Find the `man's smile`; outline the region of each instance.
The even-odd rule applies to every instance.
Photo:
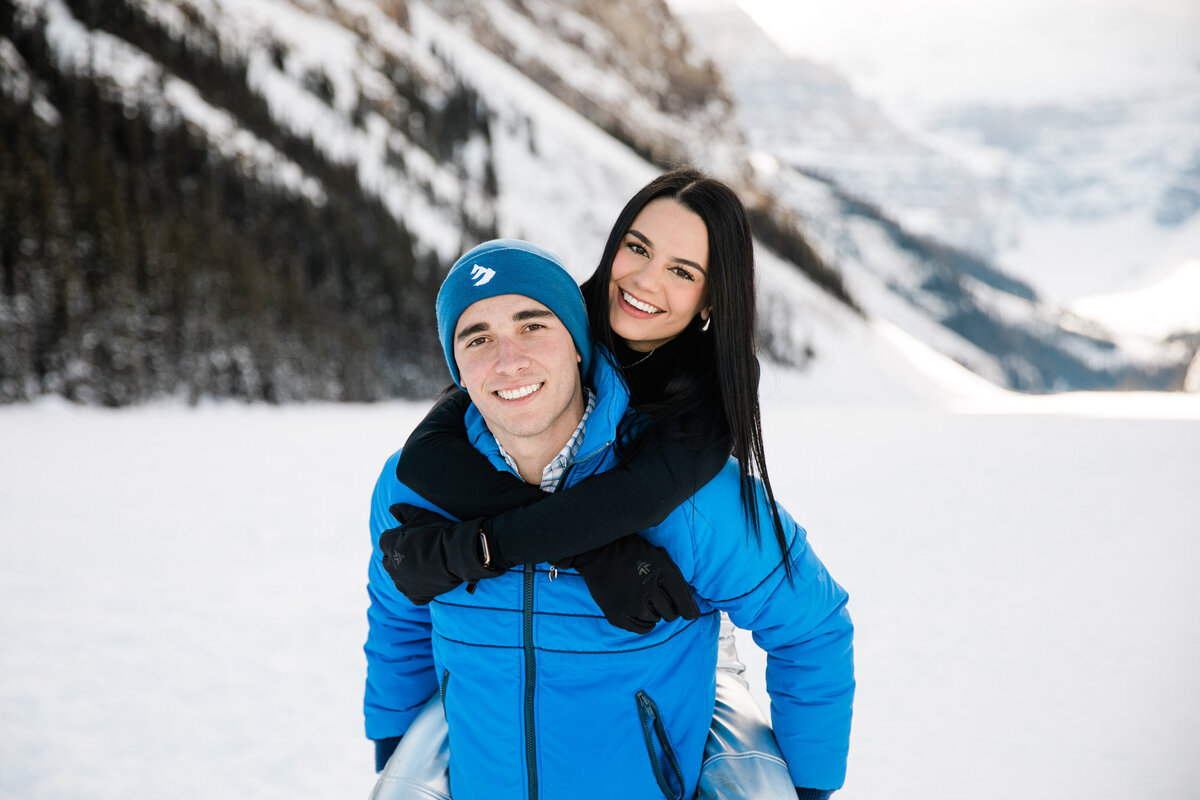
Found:
[[[517,400],[528,396],[539,390],[544,384],[544,382],[539,382],[512,389],[505,389],[497,390],[493,393],[504,400]]]

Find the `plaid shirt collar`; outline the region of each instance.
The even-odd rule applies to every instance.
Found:
[[[573,461],[583,440],[587,422],[589,417],[596,405],[596,395],[589,389],[585,389],[588,398],[585,410],[577,427],[565,445],[543,470],[540,487],[543,491],[552,492],[556,490],[568,467]],[[500,453],[511,468],[519,474],[519,470],[515,462],[505,451],[502,445],[497,442]]]

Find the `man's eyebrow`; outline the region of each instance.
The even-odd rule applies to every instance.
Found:
[[[469,326],[460,331],[455,337],[456,341],[461,341],[488,330],[489,326],[485,322],[481,322]]]
[[[512,318],[513,322],[518,322],[555,316],[549,309],[531,308],[514,313]],[[485,322],[478,322],[463,329],[455,335],[455,341],[461,341],[490,330],[490,326]]]
[[[538,309],[534,308],[517,312],[513,317],[513,321],[516,322],[555,316],[549,309]]]
[[[676,263],[693,268],[701,272],[702,274],[707,275],[706,269],[694,261],[677,257],[675,257],[671,260]],[[647,246],[653,249],[653,244],[650,239],[640,232],[635,229],[629,229],[628,234],[634,236]]]

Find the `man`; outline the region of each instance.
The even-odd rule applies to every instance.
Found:
[[[456,800],[480,798],[619,798],[623,800],[691,797],[696,788],[714,706],[719,610],[725,610],[739,627],[751,629],[768,654],[768,688],[772,696],[776,736],[800,798],[824,797],[843,782],[853,689],[850,621],[845,609],[846,596],[807,545],[804,531],[785,515],[793,577],[787,578],[771,536],[756,544],[741,504],[736,464],[729,467],[643,537],[669,554],[696,594],[699,617],[666,619],[641,636],[608,624],[576,571],[530,564],[445,592],[426,606],[408,602],[385,569],[380,536],[397,534],[391,508],[401,503],[430,508],[430,504],[396,480],[394,455],[384,467],[373,497],[371,527],[376,549],[371,566],[366,710],[367,736],[378,741],[402,736],[427,700],[439,690],[449,729],[451,786]],[[438,296],[439,333],[452,374],[473,401],[465,417],[471,442],[496,466],[538,485],[569,484],[616,464],[611,444],[629,398],[608,360],[592,353],[580,291],[554,256],[527,243],[501,240],[476,247],[452,268]],[[482,540],[478,559],[487,562]]]

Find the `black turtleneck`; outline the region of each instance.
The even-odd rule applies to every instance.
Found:
[[[669,439],[686,440],[691,448],[717,449],[728,457],[730,446],[726,432],[727,427],[708,334],[692,324],[677,336],[649,353],[634,350],[619,338],[614,341],[614,353],[630,390],[630,405],[648,415],[649,423],[643,428],[652,434],[656,446]]]
[[[631,403],[636,406],[641,404],[658,402],[663,399],[670,371],[669,367],[678,355],[679,351],[678,339],[672,340],[647,353],[630,348],[623,340],[617,339],[614,343],[614,353],[630,391]]]

